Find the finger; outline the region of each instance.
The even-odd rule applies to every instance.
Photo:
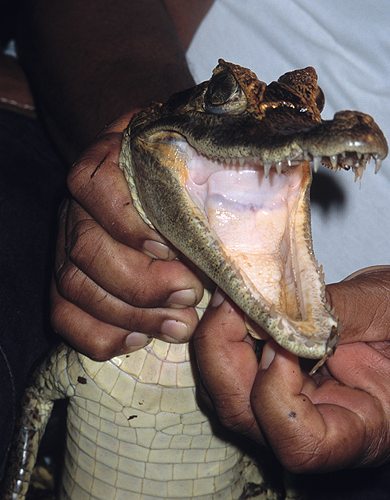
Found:
[[[66,300],[57,293],[55,287],[52,287],[51,300],[52,305],[51,310],[51,323],[55,331],[78,351],[97,361],[104,361],[117,355],[139,349],[145,346],[149,343],[150,339],[146,334],[137,334],[132,337],[130,332],[109,324],[100,321]]]
[[[164,312],[148,310],[132,311],[134,319],[128,319],[129,328],[122,328],[119,320],[115,324],[107,322],[66,300],[58,293],[53,283],[51,294],[51,323],[54,330],[78,351],[96,360],[103,361],[109,359],[114,356],[132,352],[141,348],[148,344],[153,337],[172,343],[186,342],[198,322],[195,311],[191,309],[187,312],[172,310],[172,316],[165,317]],[[149,333],[144,326],[150,324],[159,323],[154,331]],[[191,316],[191,319],[185,318],[188,324],[184,324],[182,316]],[[140,319],[145,314],[146,320]],[[176,314],[180,319],[175,319]]]
[[[380,413],[373,403],[372,397],[360,390],[355,390],[331,380],[323,384],[317,389],[313,388],[313,383],[307,384],[307,377],[301,370],[297,358],[276,346],[274,356],[267,370],[260,369],[254,385],[251,399],[254,411],[267,440],[283,465],[289,470],[300,473],[334,469],[355,465],[366,455],[369,444],[367,428],[375,429],[380,423]]]
[[[390,415],[390,388],[389,384],[390,376],[390,359],[372,345],[361,342],[343,346],[339,346],[335,353],[327,362],[327,367],[333,377],[349,387],[355,387],[372,395],[378,401],[382,402],[386,412]]]
[[[261,435],[250,406],[250,393],[257,370],[257,360],[252,347],[250,343],[246,342],[247,331],[242,316],[228,300],[221,301],[221,296],[214,297],[214,307],[208,307],[193,337],[194,348],[201,379],[211,399],[220,420],[225,427],[260,441]]]
[[[145,333],[169,342],[184,342],[188,341],[198,322],[198,317],[194,308],[171,308],[167,307],[155,308],[141,308],[132,306],[109,293],[94,282],[74,266],[69,265],[62,267],[61,280],[61,294],[63,298],[76,305],[87,313],[103,322],[131,331],[137,331]]]
[[[364,268],[359,269],[355,271],[346,277],[343,281],[347,281],[356,278],[357,276],[364,275],[362,274],[367,275],[371,273],[375,273],[390,270],[390,265],[371,265],[373,266],[368,266]]]
[[[111,295],[119,298],[123,301],[134,306],[145,307],[156,307],[167,306],[180,307],[195,306],[202,297],[203,289],[200,281],[186,266],[177,260],[168,262],[154,259],[115,240],[82,209],[73,202],[71,220],[68,224],[67,249],[69,259],[61,266],[57,266],[57,281],[59,289],[64,296],[69,298],[78,296],[81,292],[80,288],[84,286],[86,275]],[[61,253],[64,236],[63,231],[59,236],[58,245]]]
[[[138,333],[152,335],[168,342],[183,342],[188,340],[198,321],[197,314],[193,308],[174,309],[170,308],[141,308],[133,307],[110,294],[87,276],[69,260],[65,250],[65,227],[71,225],[66,223],[68,215],[76,216],[70,209],[70,203],[66,202],[61,210],[56,257],[57,281],[61,288],[62,296],[58,296],[57,290],[53,293],[52,316],[53,326],[69,343],[94,359],[105,359],[118,354],[142,347],[142,342],[150,340],[141,335],[142,341],[137,337]],[[188,295],[188,291],[175,291],[169,295],[173,304],[197,301],[202,292],[197,288],[195,299]],[[116,276],[111,266],[115,267],[115,259],[109,259],[104,267],[110,276]],[[147,258],[137,251],[137,257]],[[152,283],[156,290],[161,284]],[[119,273],[119,280],[126,278]],[[67,253],[72,253],[70,245]],[[84,217],[88,218],[87,214],[83,213]],[[87,333],[83,328],[88,328]]]
[[[390,268],[387,266],[380,269],[370,269],[365,272],[345,281],[327,286],[328,296],[331,304],[335,310],[336,315],[339,319],[340,327],[340,344],[357,341],[381,341],[390,340],[390,330],[388,326],[390,322]]]
[[[93,146],[89,148],[72,168],[68,177],[68,184],[71,194],[84,208],[97,221],[117,240],[127,245],[140,249],[144,248],[151,253],[158,251],[157,258],[173,258],[176,254],[167,246],[165,241],[159,234],[144,223],[133,205],[128,185],[123,174],[118,165],[122,133],[106,131]]]

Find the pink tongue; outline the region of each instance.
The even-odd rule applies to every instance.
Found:
[[[289,186],[288,177],[271,172],[269,177],[265,178],[262,170],[221,170],[210,175],[208,182],[206,205],[213,205],[218,198],[218,203],[222,202],[226,209],[230,208],[235,211],[246,210],[273,210],[282,203],[285,203]]]
[[[287,199],[289,188],[288,176],[271,173],[270,178],[264,178],[263,171],[249,170],[225,170],[212,174],[209,178],[207,195],[205,201],[205,210],[211,226],[225,245],[234,251],[273,254],[279,251],[279,246],[284,233],[287,214]]]

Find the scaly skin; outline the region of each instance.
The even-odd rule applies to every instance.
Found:
[[[165,498],[234,499],[243,498],[278,499],[277,493],[267,489],[258,466],[226,438],[217,437],[214,426],[198,407],[195,395],[195,386],[188,344],[174,345],[155,340],[147,347],[128,356],[120,356],[106,362],[95,362],[66,346],[60,346],[35,376],[35,385],[27,392],[23,415],[33,415],[25,425],[29,430],[30,436],[42,434],[47,420],[47,405],[52,406],[54,399],[69,398],[67,425],[67,442],[63,478],[59,495],[59,500],[108,499],[148,499]],[[14,467],[8,472],[10,482],[4,499],[22,500],[27,492],[29,477],[34,465],[39,439],[23,440],[23,429],[13,455]],[[207,293],[199,312],[210,299]],[[21,456],[29,458],[21,463]],[[245,495],[248,490],[254,495]]]

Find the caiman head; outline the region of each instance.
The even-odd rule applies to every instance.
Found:
[[[312,243],[309,198],[312,165],[315,171],[321,163],[332,170],[352,169],[359,178],[372,157],[378,170],[387,152],[387,144],[382,132],[370,116],[359,112],[343,111],[336,114],[332,120],[324,121],[320,116],[324,103],[324,96],[318,85],[316,71],[311,67],[290,72],[268,85],[258,79],[251,70],[220,60],[210,80],[188,90],[174,95],[164,104],[156,104],[136,115],[124,134],[120,164],[128,180],[135,206],[145,221],[156,229],[216,283],[244,312],[252,324],[258,325],[286,349],[302,357],[320,358],[332,352],[337,340],[337,321],[326,301],[323,273],[314,256]]]

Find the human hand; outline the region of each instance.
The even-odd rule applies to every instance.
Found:
[[[118,164],[122,132],[133,115],[129,113],[103,131],[92,146],[85,152],[71,170],[68,179],[68,183],[72,199],[66,202],[61,210],[54,279],[52,285],[52,312],[51,317],[53,328],[79,351],[96,360],[106,360],[116,355],[131,352],[145,346],[153,335],[168,342],[183,342],[188,340],[198,322],[195,306],[202,296],[202,285],[195,275],[182,263],[175,259],[175,254],[161,237],[144,223],[134,209],[127,184]]]
[[[311,377],[301,368],[297,358],[270,341],[265,344],[259,366],[241,315],[227,299],[221,303],[221,297],[214,298],[214,305],[206,313],[194,335],[194,345],[202,382],[222,423],[229,428],[262,443],[266,441],[286,468],[294,472],[314,472],[351,467],[381,464],[390,459],[390,265],[380,269],[368,269],[348,280],[327,287],[330,300],[340,321],[340,344],[333,355],[315,376]]]

